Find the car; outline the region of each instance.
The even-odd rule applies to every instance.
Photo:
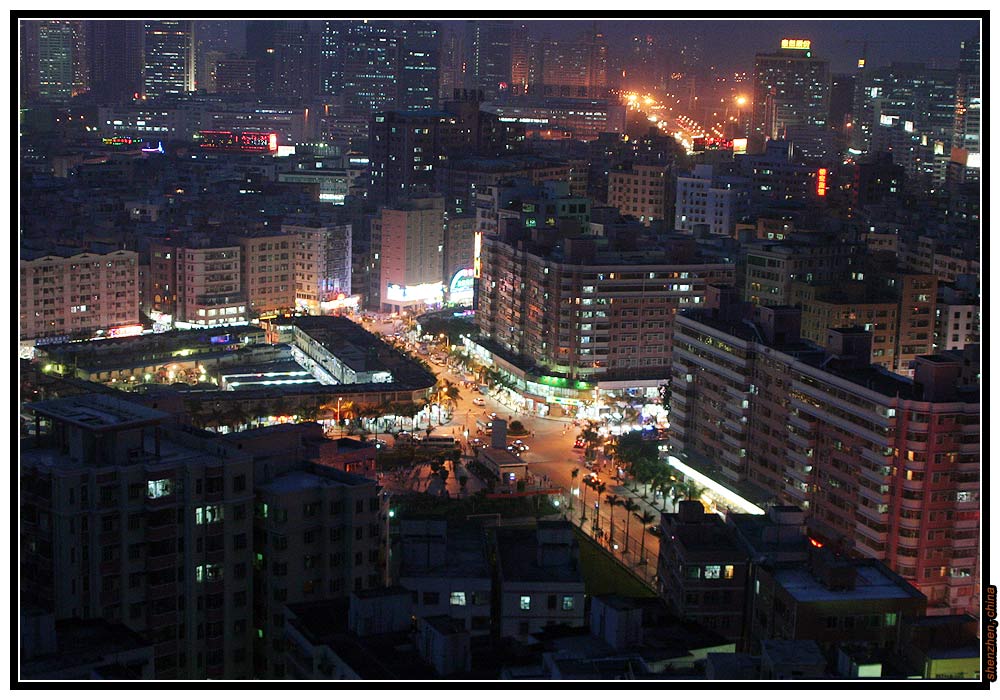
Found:
[[[513,442],[513,444],[523,451],[526,451],[530,449],[528,445],[519,439]]]
[[[479,397],[474,397],[472,403],[473,401],[473,405],[480,406],[485,406],[485,401],[483,398]]]
[[[583,449],[584,447],[584,442],[580,439],[578,437],[574,443],[573,448],[576,449]]]

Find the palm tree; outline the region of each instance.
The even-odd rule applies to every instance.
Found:
[[[675,508],[681,500],[699,500],[705,489],[692,482],[685,481],[677,484],[673,501]]]
[[[572,493],[575,488],[576,479],[579,473],[579,468],[573,468],[571,471],[571,476],[572,480],[571,487],[571,496],[570,500],[569,509],[572,510]]]
[[[599,525],[600,523],[598,515],[598,508],[601,497],[606,489],[606,485],[603,483],[598,483],[594,490],[597,492],[597,496],[595,500],[595,516],[593,526],[593,532],[599,530]]]
[[[641,511],[643,512],[634,514],[643,526],[641,540],[641,551],[639,563],[642,564],[646,563],[644,544],[644,539],[648,526],[655,520],[656,516],[652,514]]]
[[[581,528],[586,519],[586,489],[590,488],[593,483],[588,477],[581,480],[581,515],[580,522]]]
[[[626,527],[624,552],[628,552],[629,532],[630,516],[641,507],[631,500],[629,499],[623,499],[622,506],[626,511],[625,522]]]
[[[613,515],[613,510],[616,505],[620,505],[624,503],[623,500],[618,498],[615,494],[611,493],[605,497],[605,502],[609,505],[611,522],[610,529],[610,536],[613,541],[613,528],[614,524]]]

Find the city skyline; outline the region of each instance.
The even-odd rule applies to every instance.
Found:
[[[995,677],[995,596],[982,550],[989,518],[982,417],[985,139],[987,32],[974,12],[955,19],[641,19],[411,18],[103,19],[18,18],[17,438],[18,666],[12,685],[255,681],[506,685],[633,682],[647,689],[723,679],[768,688],[805,681],[861,689],[904,683],[984,688]]]

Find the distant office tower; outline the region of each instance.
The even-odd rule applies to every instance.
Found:
[[[218,60],[227,55],[239,55],[243,53],[242,48],[244,44],[243,37],[236,36],[234,21],[199,21],[194,23],[195,35],[195,61],[197,68],[196,84],[198,89],[212,92],[216,91],[215,71]]]
[[[343,87],[344,54],[346,35],[349,25],[347,21],[325,21],[323,27],[320,42],[320,66],[321,74],[319,87],[322,95],[339,95]]]
[[[749,208],[749,180],[726,176],[711,165],[700,164],[695,166],[693,172],[682,174],[676,179],[676,205],[674,211],[674,227],[678,230],[696,231],[701,224],[708,234],[722,236],[733,236],[736,224]]]
[[[895,162],[904,166],[908,174],[929,179],[931,184],[942,184],[945,178],[956,126],[956,71],[929,68],[919,63],[894,63],[888,67],[863,70],[859,77],[859,88],[855,91],[854,124],[852,131],[851,147],[859,154],[875,151],[892,151]]]
[[[143,57],[143,23],[135,21],[109,20],[93,20],[86,23],[90,33],[89,40],[91,94],[99,100],[112,102],[131,99],[142,93]]]
[[[309,22],[297,21],[284,22],[274,35],[274,74],[273,96],[282,100],[303,101],[310,98],[318,92],[320,83],[317,64],[320,56],[318,34],[313,32]]]
[[[457,90],[469,87],[466,83],[467,70],[465,32],[445,27],[442,32],[440,71],[440,98],[445,99],[451,99]]]
[[[224,94],[254,94],[256,90],[256,61],[251,59],[233,58],[224,58],[217,61],[215,73],[215,91]]]
[[[72,95],[74,96],[88,92],[90,88],[89,36],[89,32],[84,21],[75,20],[71,22],[72,28],[72,47],[73,81]]]
[[[851,74],[833,74],[831,81],[830,106],[830,126],[842,133],[846,130],[846,125],[852,116],[855,86],[855,76]]]
[[[527,90],[530,94],[573,97],[602,97],[606,94],[608,82],[608,48],[603,36],[596,32],[584,35],[576,40],[545,40],[529,42],[527,48],[527,67],[525,72],[518,62],[513,63],[520,77],[524,71]]]
[[[351,114],[366,115],[384,109],[390,109],[396,107],[399,91],[399,65],[400,41],[393,26],[387,22],[364,22],[352,22],[344,33],[342,53],[343,67],[342,92],[345,107]]]
[[[193,22],[189,21],[164,20],[145,22],[144,71],[144,96],[150,99],[179,95],[195,90],[195,70]]]
[[[830,92],[831,82],[828,62],[814,57],[809,40],[783,39],[780,51],[770,54],[757,54],[755,60],[754,79],[753,127],[757,136],[767,139],[785,138],[795,141],[810,150],[814,150],[813,141],[820,137],[829,126]]]
[[[633,216],[648,227],[655,222],[673,222],[677,182],[676,174],[672,164],[660,163],[641,164],[637,163],[628,163],[609,172],[608,181],[607,203],[611,206],[618,208],[623,215]]]
[[[468,53],[469,72],[471,76],[471,87],[483,91],[485,99],[492,100],[508,89],[512,79],[512,45],[514,24],[507,22],[485,21],[469,21],[466,26],[466,41]]]
[[[980,140],[981,118],[981,106],[980,43],[978,39],[962,41],[956,92],[954,137],[952,147],[952,162],[956,167],[959,181],[978,181],[981,164],[981,144]]]
[[[37,26],[38,37],[37,41],[38,53],[38,98],[49,101],[66,101],[72,96],[74,77],[73,66],[73,22],[53,20],[40,22]]]
[[[438,196],[404,201],[391,208],[383,208],[378,219],[373,222],[380,235],[380,291],[382,309],[396,312],[442,301],[442,259],[444,228],[444,200]]]
[[[276,20],[255,20],[247,22],[246,35],[246,57],[256,62],[257,76],[256,84],[258,97],[262,99],[272,98],[274,89],[275,49],[276,34],[282,23]]]
[[[437,106],[440,81],[441,45],[441,31],[438,23],[425,21],[406,21],[400,28],[398,97],[397,102],[399,109],[420,111],[433,110]]]

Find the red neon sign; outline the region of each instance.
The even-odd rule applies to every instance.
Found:
[[[817,173],[817,196],[825,196],[827,187],[827,168],[820,168]]]
[[[810,544],[814,547],[819,548],[823,548],[824,545],[820,542],[815,539],[810,537],[809,540]]]

